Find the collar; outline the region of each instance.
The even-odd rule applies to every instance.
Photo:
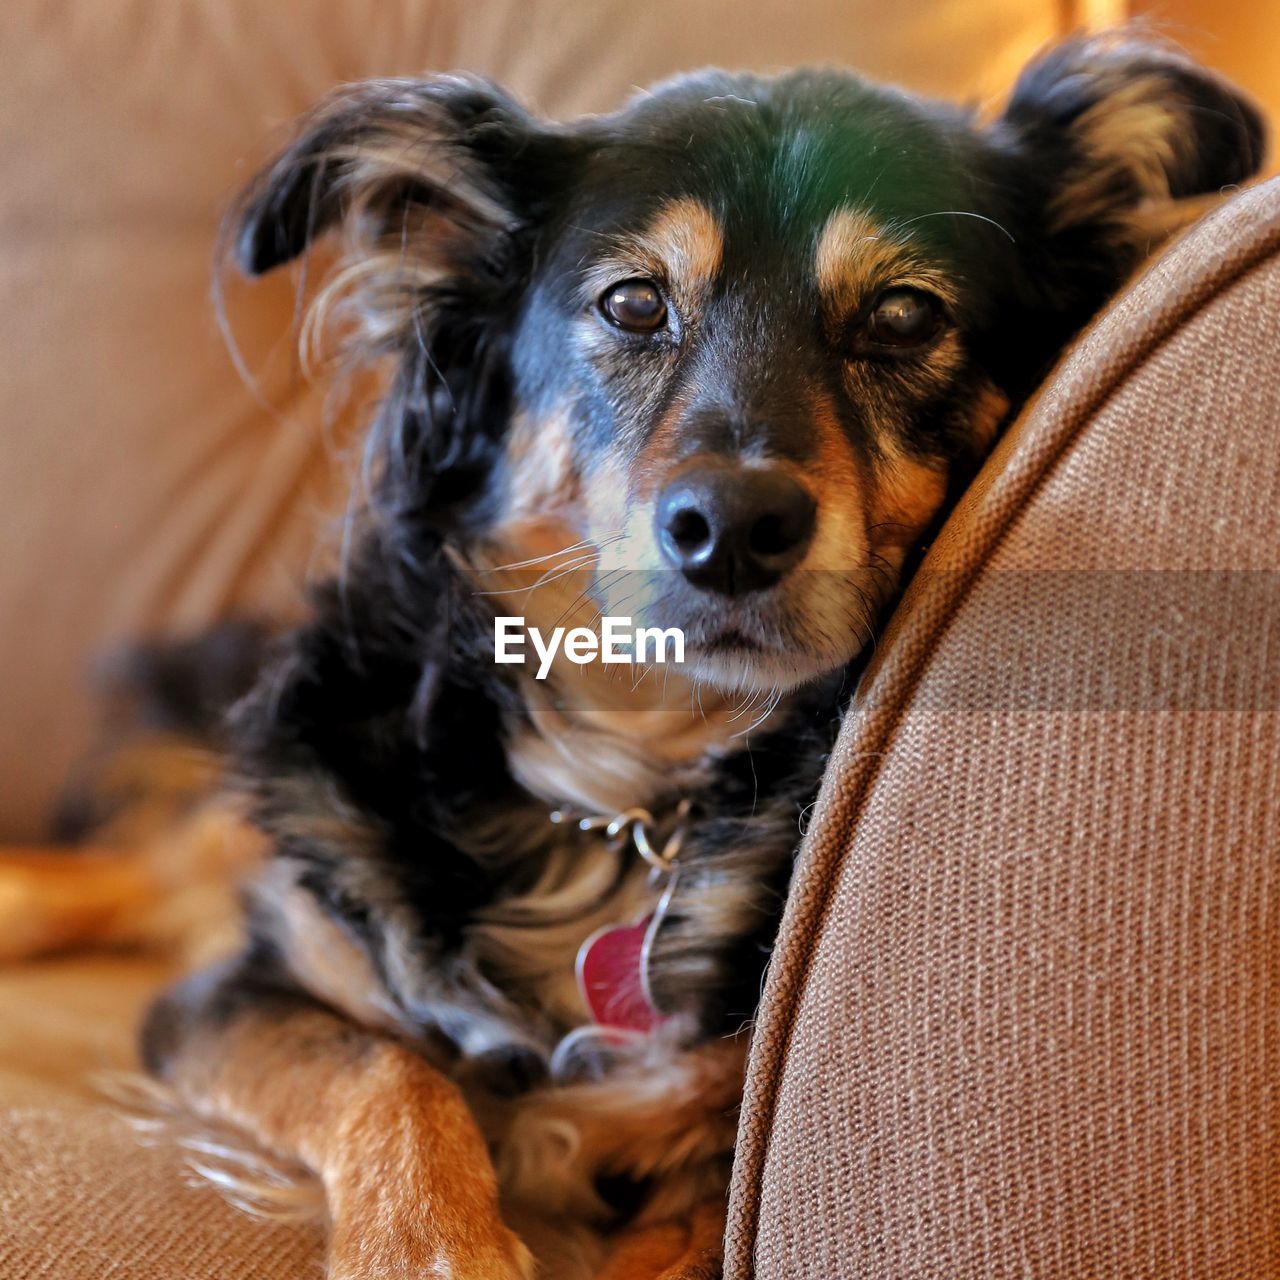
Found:
[[[656,910],[626,924],[602,926],[587,937],[578,949],[575,970],[579,991],[595,1025],[619,1036],[644,1035],[657,1029],[668,1021],[654,1003],[649,981],[649,965],[654,941],[665,917],[679,877],[678,857],[684,843],[691,802],[683,798],[667,819],[659,822],[649,810],[637,806],[614,816],[575,816],[559,808],[549,815],[555,825],[572,823],[581,832],[599,832],[620,855],[632,848],[650,866],[649,883],[664,885]]]

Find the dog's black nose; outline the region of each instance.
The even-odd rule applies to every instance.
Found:
[[[706,467],[679,475],[659,496],[655,517],[658,542],[666,560],[696,586],[731,596],[769,588],[801,560],[813,535],[817,507],[811,495],[795,480],[778,468]]]

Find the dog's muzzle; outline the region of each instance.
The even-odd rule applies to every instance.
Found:
[[[771,588],[803,558],[815,530],[817,506],[811,494],[787,472],[775,466],[745,467],[740,465],[707,463],[678,475],[659,495],[655,512],[656,536],[664,561],[695,586],[730,598]]]

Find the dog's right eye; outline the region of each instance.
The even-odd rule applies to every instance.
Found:
[[[903,350],[920,347],[931,340],[939,330],[942,320],[941,308],[936,298],[918,289],[899,287],[887,290],[876,301],[865,325],[866,338],[873,347]]]
[[[632,279],[620,282],[610,287],[601,297],[599,307],[603,315],[616,327],[635,332],[654,332],[663,327],[667,319],[667,308],[661,292],[651,280]]]

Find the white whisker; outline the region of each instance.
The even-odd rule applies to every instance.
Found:
[[[488,572],[499,572],[530,567],[558,557],[582,551],[588,548],[600,550],[619,541],[625,536],[622,530],[600,539],[585,539],[545,554],[527,559],[489,567]]]
[[[591,541],[585,539],[579,542],[542,555],[519,561],[486,567],[486,571],[495,573],[526,568],[563,556],[581,552],[594,545]]]
[[[987,216],[970,211],[948,210],[923,214],[907,220],[899,225],[908,226],[916,222],[929,218],[941,216],[947,216],[970,217],[988,223],[1000,231],[1009,239],[1011,243],[1016,243],[1015,237],[1002,224]]]
[[[541,587],[549,585],[562,578],[587,568],[597,559],[597,553],[594,552],[578,557],[566,564],[554,566],[532,584],[523,584],[514,588],[481,590],[473,594],[480,596],[504,596],[524,593],[526,596]]]
[[[748,692],[743,701],[727,719],[726,723],[733,723],[753,709],[763,697],[767,696],[765,691],[757,689]]]
[[[733,737],[741,737],[745,738],[768,719],[773,713],[781,701],[783,695],[780,688],[768,696],[763,710],[753,723]]]

